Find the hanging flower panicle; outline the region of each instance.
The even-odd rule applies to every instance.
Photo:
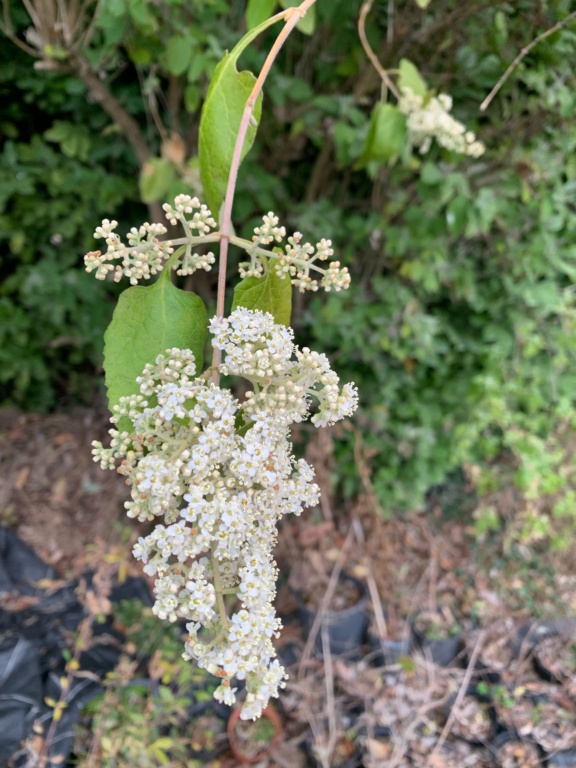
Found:
[[[155,580],[154,612],[164,620],[185,619],[188,633],[184,655],[222,680],[214,694],[217,699],[231,705],[237,699],[234,681],[245,680],[247,693],[241,717],[258,718],[271,696],[276,696],[287,675],[277,659],[272,640],[282,627],[273,607],[277,569],[273,557],[279,519],[318,502],[319,490],[311,466],[291,454],[290,426],[306,419],[315,400],[319,407],[311,420],[317,427],[332,423],[351,414],[357,406],[357,390],[351,383],[342,388],[325,355],[295,347],[292,330],[275,323],[272,315],[239,307],[227,318],[213,318],[210,324],[214,345],[226,354],[219,372],[247,378],[253,389],[241,403],[228,391],[197,376],[194,355],[188,350],[170,349],[146,367],[138,380],[139,394],[121,398],[112,421],[117,425],[129,418],[131,431],[112,428],[110,448],[94,443],[94,458],[109,469],[119,461],[118,471],[130,483],[132,500],[126,503],[128,516],[143,520],[163,519],[148,536],[139,538],[133,552]],[[226,608],[223,595],[236,595],[236,609]]]

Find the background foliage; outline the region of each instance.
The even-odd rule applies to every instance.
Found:
[[[273,209],[287,226],[318,238],[329,235],[354,277],[348,295],[307,302],[297,297],[294,315],[300,340],[327,352],[344,380],[355,379],[362,394],[359,421],[377,495],[386,512],[421,504],[426,490],[463,466],[484,499],[476,518],[479,533],[500,524],[490,495],[504,479],[513,479],[524,506],[515,529],[525,539],[549,534],[554,517],[570,522],[574,514],[573,467],[576,239],[575,82],[576,25],[570,23],[531,49],[484,114],[478,107],[514,56],[535,37],[571,12],[569,0],[472,1],[434,0],[424,10],[413,0],[374,3],[366,34],[384,67],[394,70],[402,57],[415,62],[430,88],[453,95],[455,115],[475,131],[488,148],[481,160],[462,159],[434,145],[426,156],[409,153],[390,125],[374,139],[374,115],[383,110],[381,81],[364,54],[356,31],[360,0],[320,0],[306,30],[290,39],[268,81],[257,139],[241,169],[235,212],[236,230],[247,235],[260,213]],[[100,363],[102,337],[117,289],[97,284],[82,272],[81,254],[93,247],[91,233],[102,217],[137,223],[171,195],[184,190],[200,195],[196,143],[201,107],[215,65],[244,32],[246,4],[235,0],[161,0],[104,0],[82,62],[55,43],[38,47],[38,57],[50,70],[33,70],[31,56],[12,45],[0,45],[1,144],[0,161],[0,400],[43,409],[80,392],[88,395]],[[138,124],[140,135],[113,123],[86,71],[93,72]],[[346,495],[358,490],[349,434],[337,442],[339,476]],[[273,38],[272,30],[241,56],[240,67],[257,71]],[[15,33],[22,39],[30,22],[17,2],[10,2]],[[213,278],[202,276],[193,289],[209,297]],[[247,19],[252,25],[260,21],[255,3],[249,3]],[[553,540],[560,545],[567,527]]]

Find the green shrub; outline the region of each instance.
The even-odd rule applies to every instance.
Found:
[[[235,218],[243,232],[250,232],[257,211],[273,209],[296,229],[309,232],[331,231],[336,248],[353,273],[352,289],[343,301],[311,302],[299,330],[300,340],[328,351],[345,379],[355,379],[362,395],[358,424],[364,431],[376,491],[387,512],[421,505],[426,490],[458,466],[481,467],[485,485],[493,481],[490,462],[503,452],[512,455],[520,493],[542,495],[555,516],[572,521],[572,460],[564,448],[575,422],[574,398],[575,154],[576,91],[571,63],[576,34],[570,24],[538,43],[520,63],[484,114],[478,107],[517,52],[572,11],[568,0],[554,0],[538,11],[532,2],[481,4],[434,0],[424,11],[412,0],[397,2],[390,41],[386,5],[375,4],[366,31],[383,66],[395,70],[403,57],[417,64],[429,87],[454,96],[454,113],[488,145],[483,158],[465,161],[434,145],[426,156],[407,152],[396,134],[384,136],[386,151],[368,153],[372,116],[382,97],[382,85],[362,50],[355,28],[360,2],[319,1],[312,35],[292,36],[269,80],[257,142],[241,168]],[[11,103],[21,94],[33,101],[41,128],[20,136],[26,116],[13,105],[4,120],[8,127],[0,161],[0,209],[3,285],[0,290],[2,399],[47,406],[71,380],[69,369],[94,369],[107,305],[93,284],[88,291],[81,276],[72,277],[100,211],[116,210],[135,197],[135,168],[124,141],[109,142],[109,121],[94,106],[83,103],[83,88],[72,79],[43,74],[22,79],[24,60],[2,53],[2,91]],[[195,2],[193,16],[176,1],[156,4],[116,1],[105,4],[90,56],[95,62],[112,52],[124,75],[110,85],[136,116],[142,108],[136,68],[147,98],[165,95],[178,79],[185,98],[174,121],[187,121],[187,172],[177,178],[195,181],[193,141],[207,81],[216,60],[242,25],[243,2]],[[359,488],[350,439],[336,442],[343,494],[354,494]],[[271,38],[267,35],[242,59],[242,66],[259,69]],[[524,537],[551,533],[550,517],[528,515]],[[160,184],[147,199],[162,196],[166,167],[158,158]],[[65,238],[57,247],[49,238],[59,233]],[[87,115],[82,128],[71,114]],[[82,343],[55,342],[81,336]],[[178,24],[160,25],[162,15]]]

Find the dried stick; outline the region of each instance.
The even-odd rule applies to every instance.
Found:
[[[528,45],[523,48],[509,66],[488,95],[480,105],[480,111],[485,111],[508,78],[512,72],[532,49],[539,43],[560,29],[572,20],[576,18],[576,11],[574,11],[547,30],[543,32],[531,41]]]
[[[324,675],[326,691],[326,705],[328,716],[328,728],[329,730],[327,748],[327,755],[322,755],[323,768],[330,768],[329,757],[331,757],[337,740],[337,731],[336,716],[334,694],[334,678],[332,658],[327,627],[323,623],[321,632],[324,664]]]
[[[371,560],[366,553],[366,566],[367,572],[366,579],[372,604],[373,604],[374,616],[380,640],[387,637],[387,623],[383,613],[382,606],[376,582],[373,575],[372,564]],[[351,525],[354,527],[357,539],[360,544],[365,545],[365,538],[363,528],[361,522],[358,518],[354,518]]]
[[[370,45],[367,38],[365,28],[367,16],[372,7],[374,0],[366,0],[361,8],[358,21],[358,31],[360,40],[363,48],[372,65],[388,89],[392,92],[396,99],[400,99],[400,94],[387,72],[382,66]]]
[[[483,645],[486,632],[484,630],[480,632],[472,653],[461,685],[444,727],[436,744],[430,756],[430,762],[432,765],[432,760],[439,752],[447,738],[458,710],[466,693],[475,667],[476,661]]]

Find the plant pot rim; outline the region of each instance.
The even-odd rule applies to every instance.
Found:
[[[514,729],[505,729],[497,734],[494,738],[491,745],[491,750],[498,765],[500,765],[500,761],[498,758],[498,750],[502,747],[509,743],[515,743],[528,745],[533,747],[538,756],[538,765],[546,764],[546,751],[534,740],[528,736],[522,736]]]
[[[331,616],[336,620],[344,619],[349,615],[354,615],[360,608],[364,609],[368,601],[368,593],[366,585],[360,580],[345,571],[341,571],[337,581],[343,580],[353,583],[359,591],[359,598],[357,602],[347,608],[339,610],[327,609],[322,611],[324,618],[329,620]],[[295,601],[299,609],[312,615],[317,614],[320,610],[320,605],[314,608],[309,606],[303,601],[302,596],[303,590],[292,590]]]
[[[240,749],[235,729],[236,724],[240,718],[242,707],[238,707],[234,709],[228,721],[227,728],[227,732],[231,750],[236,758],[241,764],[246,765],[257,763],[270,754],[276,747],[279,743],[283,735],[283,727],[279,716],[275,708],[270,704],[262,710],[262,717],[266,718],[274,725],[275,731],[273,738],[266,747],[256,754],[251,756],[243,753]]]

